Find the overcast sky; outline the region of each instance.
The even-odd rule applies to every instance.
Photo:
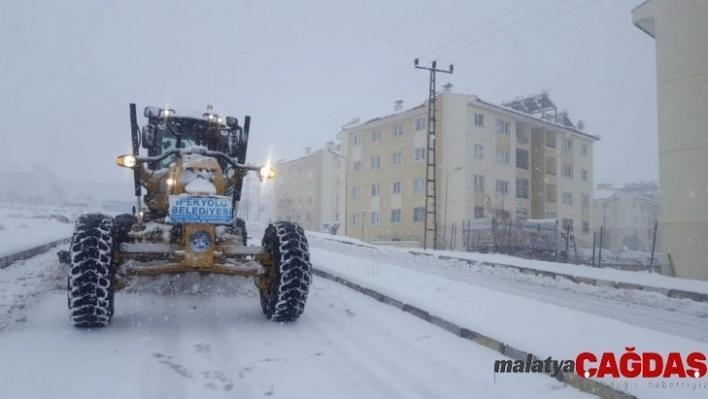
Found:
[[[0,145],[4,149],[0,165],[38,163],[49,167],[61,177],[85,180],[130,181],[133,175],[115,165],[115,156],[130,151],[128,103],[136,102],[140,111],[146,104],[201,111],[211,102],[218,113],[253,117],[249,162],[301,157],[308,146],[315,149],[334,139],[341,126],[357,116],[363,120],[392,112],[395,99],[405,100],[405,106],[419,105],[427,98],[427,73],[413,68],[412,61],[418,56],[423,64],[437,58],[439,65],[455,64],[454,75],[440,75],[439,84],[452,83],[454,92],[473,94],[496,103],[548,89],[558,108],[569,110],[572,121],[583,120],[589,133],[603,136],[595,146],[595,182],[625,182],[658,179],[655,42],[632,24],[631,10],[642,0],[467,0],[237,1],[29,1],[4,2],[0,7]]]

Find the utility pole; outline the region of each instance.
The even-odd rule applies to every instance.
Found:
[[[425,67],[419,66],[419,61],[416,57],[414,61],[414,65],[416,69],[422,69],[430,71],[429,89],[428,112],[427,120],[428,130],[427,150],[426,159],[426,188],[425,211],[425,225],[423,245],[426,250],[428,242],[427,235],[429,231],[433,233],[433,248],[438,249],[436,199],[436,145],[436,72],[453,74],[453,66],[451,63],[448,70],[440,70],[436,68],[436,61],[432,61],[431,67]]]

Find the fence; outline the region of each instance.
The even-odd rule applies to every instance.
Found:
[[[566,240],[571,247],[575,242],[566,239],[566,234],[555,219],[531,220],[523,221],[501,220],[495,219],[470,219],[444,226],[441,230],[439,245],[439,249],[447,249],[474,252],[501,253],[531,258],[555,260],[559,257],[567,258]]]

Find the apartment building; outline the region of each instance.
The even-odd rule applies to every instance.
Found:
[[[317,231],[325,230],[339,219],[338,183],[338,170],[342,162],[341,157],[335,156],[339,148],[332,142],[328,142],[325,147],[313,152],[307,149],[305,156],[293,160],[278,162],[274,165],[278,176],[273,180],[274,186],[274,211],[275,219],[297,222],[306,230]]]
[[[660,191],[662,200],[661,226],[664,252],[664,272],[678,277],[708,280],[708,183],[708,113],[704,111],[708,100],[708,39],[708,2],[701,0],[672,1],[668,0],[648,0],[632,11],[634,24],[655,39],[656,51]]]
[[[590,244],[590,202],[593,185],[593,143],[600,138],[577,130],[564,114],[543,115],[553,106],[546,93],[501,105],[492,104],[472,95],[442,92],[437,99],[437,213],[440,235],[450,237],[453,225],[461,226],[463,221],[507,216],[514,220],[554,218],[569,226],[579,241]],[[422,246],[425,221],[427,118],[427,103],[413,108],[345,128],[338,135],[342,151],[347,161],[345,189],[340,190],[340,206],[346,210],[346,235],[372,242]]]
[[[623,251],[633,251],[650,252],[654,243],[654,235],[655,223],[659,220],[660,210],[660,204],[657,184],[652,182],[643,182],[641,183],[627,184],[623,187],[617,188],[607,184],[598,184],[593,196],[593,217],[592,224],[597,235],[598,245],[599,241],[600,227],[604,225],[603,234],[603,248],[607,249],[616,254]],[[660,252],[661,244],[661,235],[657,233],[656,252]]]

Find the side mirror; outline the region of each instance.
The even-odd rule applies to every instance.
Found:
[[[153,148],[155,141],[155,130],[156,130],[154,125],[144,125],[142,132],[142,148],[149,149]]]
[[[144,110],[144,117],[150,118],[153,117],[159,117],[160,115],[160,110],[162,110],[158,107],[146,107]]]
[[[235,117],[231,116],[227,116],[226,119],[226,125],[232,128],[234,128],[238,127],[238,119]]]

